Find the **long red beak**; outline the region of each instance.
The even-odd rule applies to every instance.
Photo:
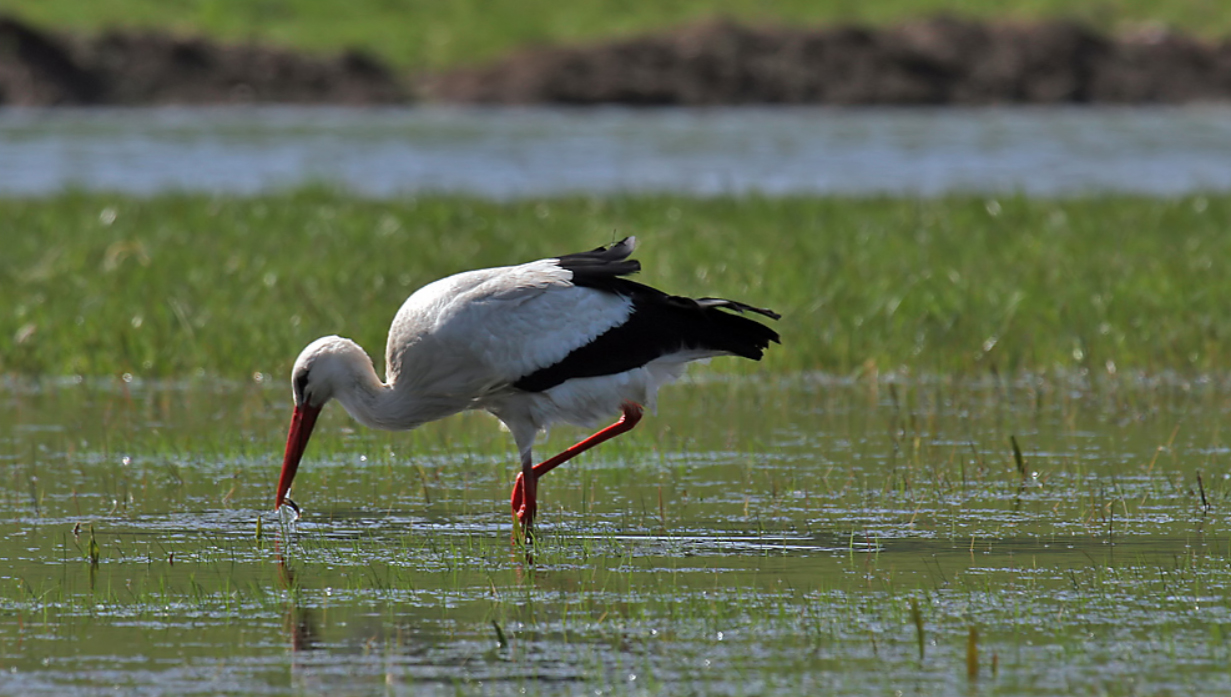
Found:
[[[306,404],[295,407],[290,424],[283,465],[277,491],[275,510],[279,509],[286,499],[305,449],[317,419],[321,411],[321,407],[313,407]]]

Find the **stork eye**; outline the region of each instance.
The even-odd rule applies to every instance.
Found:
[[[308,381],[308,372],[304,371],[293,378],[293,389],[295,398],[298,403],[303,403],[306,399],[306,389]]]

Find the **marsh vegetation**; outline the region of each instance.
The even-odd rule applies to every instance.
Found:
[[[0,545],[0,660],[6,693],[87,695],[99,685],[156,694],[478,693],[747,694],[1146,694],[1226,691],[1231,540],[1226,529],[1230,468],[1221,426],[1231,408],[1231,385],[1225,371],[1228,198],[938,199],[694,199],[674,197],[561,198],[495,203],[455,196],[379,201],[314,189],[250,198],[166,195],[145,199],[86,193],[0,202],[10,238],[0,265],[0,336],[13,339],[2,355]],[[279,520],[271,501],[291,401],[285,375],[298,347],[321,333],[348,333],[376,354],[393,311],[411,289],[442,274],[591,247],[628,233],[642,236],[643,279],[684,294],[728,293],[782,310],[783,346],[757,366],[717,360],[663,393],[658,414],[634,431],[547,476],[541,494],[541,538],[531,551],[512,545],[507,493],[516,465],[508,438],[489,417],[470,413],[400,435],[357,429],[338,408],[327,410],[296,486],[303,519]],[[578,434],[562,427],[550,443],[565,446]]]

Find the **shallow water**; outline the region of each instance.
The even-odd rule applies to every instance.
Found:
[[[303,519],[280,521],[270,509],[289,407],[284,386],[193,381],[174,383],[86,381],[9,382],[0,393],[0,519],[7,532],[0,546],[0,694],[86,695],[107,688],[139,694],[579,694],[1058,694],[1222,693],[1231,687],[1227,446],[1218,429],[1231,407],[1231,384],[1227,380],[1063,375],[960,381],[940,379],[728,378],[704,374],[663,392],[659,413],[630,434],[554,472],[541,487],[541,538],[530,552],[511,545],[507,494],[514,470],[511,445],[488,416],[468,414],[406,434],[375,433],[353,426],[338,408],[327,409],[295,486]],[[970,628],[978,629],[977,678],[966,675]],[[549,447],[563,447],[579,434],[559,428]],[[922,658],[911,603],[923,622]],[[1024,452],[1020,469],[1009,436]]]
[[[44,195],[70,187],[140,194],[179,190],[251,194],[320,181],[368,195],[389,196],[427,192],[463,193],[502,198],[580,193],[663,192],[698,194],[889,194],[930,196],[954,192],[987,192],[1061,196],[1108,192],[1174,195],[1231,188],[1231,118],[1226,107],[911,109],[735,108],[691,109],[466,109],[427,107],[409,109],[263,108],[0,110],[0,195]]]

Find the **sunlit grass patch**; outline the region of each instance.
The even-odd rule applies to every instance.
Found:
[[[449,196],[377,202],[317,188],[254,198],[164,195],[149,199],[71,193],[45,199],[0,201],[11,239],[0,262],[0,292],[12,301],[0,312],[0,333],[11,345],[0,357],[0,372],[43,375],[219,376],[282,380],[299,349],[321,334],[337,333],[354,338],[379,360],[389,322],[405,296],[426,282],[465,269],[514,263],[589,248],[635,233],[641,240],[642,280],[680,294],[732,296],[781,311],[782,347],[774,346],[762,366],[716,359],[711,370],[784,373],[815,370],[844,374],[906,369],[916,374],[1009,372],[1060,367],[1110,373],[1122,370],[1193,373],[1225,370],[1223,350],[1231,325],[1221,300],[1231,296],[1231,280],[1217,262],[1231,254],[1231,196],[1156,199],[1115,196],[1061,200],[961,198],[911,199],[630,197],[609,199],[568,198],[501,203]]]

